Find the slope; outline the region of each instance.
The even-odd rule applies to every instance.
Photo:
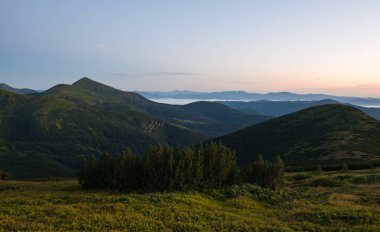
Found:
[[[265,157],[272,159],[279,154],[287,164],[304,164],[331,163],[350,161],[376,160],[380,159],[380,123],[376,120],[362,112],[352,107],[338,104],[332,104],[313,107],[291,114],[277,118],[246,128],[235,133],[220,137],[215,139],[236,150],[239,162],[244,163],[255,159],[258,154],[262,154]]]
[[[233,132],[248,126],[253,125],[270,119],[273,117],[260,114],[246,114],[217,102],[211,102],[201,101],[192,103],[182,106],[182,108],[188,111],[192,111],[202,115],[205,119],[206,118],[208,123],[193,124],[192,128],[205,132],[208,131],[216,132],[211,135],[211,137],[225,134]]]

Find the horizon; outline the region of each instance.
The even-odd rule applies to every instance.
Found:
[[[323,94],[356,97],[380,98],[380,17],[378,13],[380,2],[372,0],[360,1],[318,1],[314,2],[288,1],[236,1],[232,2],[208,1],[183,1],[179,2],[163,1],[158,2],[144,1],[107,2],[81,1],[52,2],[43,0],[31,1],[15,1],[5,0],[0,3],[0,82],[16,88],[47,89],[57,84],[75,82],[78,76],[89,76],[94,80],[125,91],[192,91],[205,92],[242,91],[253,93],[286,92],[301,94]]]
[[[0,82],[0,85],[3,84],[7,85],[9,87],[19,89],[29,89],[40,92],[44,92],[58,85],[71,85],[83,79],[88,79],[95,82],[126,92],[147,93],[169,93],[180,92],[203,93],[213,93],[236,92],[240,92],[250,94],[259,94],[263,95],[270,94],[277,94],[282,93],[286,94],[307,95],[325,95],[333,97],[347,97],[369,99],[373,98],[374,99],[380,99],[380,97],[373,97],[346,95],[336,95],[324,93],[302,93],[285,91],[273,92],[252,92],[241,90],[231,90],[211,91],[207,91],[185,90],[173,90],[165,91],[161,91],[129,90],[124,90],[117,87],[100,82],[89,77],[83,77],[71,83],[58,83],[53,85],[48,88],[44,89],[35,89],[27,87],[17,86],[13,86],[6,83]],[[189,102],[201,101],[205,99],[181,99],[184,100],[192,100]],[[206,101],[211,101],[213,100],[218,101],[221,99],[209,99]],[[167,97],[166,97],[160,99],[170,99],[172,98]],[[157,102],[169,103],[165,101],[159,101]],[[282,101],[280,100],[269,100],[272,101]],[[291,100],[283,100],[286,101],[293,101]],[[224,100],[229,101],[228,98]],[[325,100],[331,100],[326,98]],[[235,99],[230,101],[236,101]],[[240,101],[246,101],[245,99]],[[266,99],[261,99],[264,100]],[[308,101],[310,100],[305,100]],[[316,100],[319,101],[321,100]]]

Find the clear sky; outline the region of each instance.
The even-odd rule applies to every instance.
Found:
[[[232,0],[118,0],[44,0],[0,0],[0,81],[16,87],[28,87],[36,89],[45,89],[59,83],[71,83],[83,76],[88,76],[96,80],[124,90],[195,90],[202,91],[243,90],[253,92],[288,91],[303,93],[323,93],[380,97],[380,0]]]

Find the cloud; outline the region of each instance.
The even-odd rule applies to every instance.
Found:
[[[154,73],[150,73],[150,75],[161,76],[191,76],[200,75],[200,73],[184,72],[152,72]]]
[[[374,84],[360,84],[348,86],[336,87],[331,87],[327,86],[321,87],[322,86],[311,88],[300,88],[294,91],[307,92],[311,92],[324,93],[342,96],[347,96],[368,97],[380,97],[380,84],[376,83],[372,83]]]
[[[142,78],[158,76],[197,76],[201,75],[201,73],[189,72],[174,72],[166,71],[164,72],[152,72],[134,73],[116,72],[112,73],[113,75],[125,77],[134,78]]]
[[[100,43],[97,43],[93,46],[95,46],[95,48],[99,49],[97,50],[102,50],[103,51],[107,50],[106,46]]]
[[[222,80],[214,79],[209,81],[218,82],[225,83],[240,84],[254,84],[254,82],[245,81],[231,80]]]

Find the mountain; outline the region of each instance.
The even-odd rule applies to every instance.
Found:
[[[116,153],[128,146],[133,150],[137,152],[147,149],[150,145],[167,144],[188,144],[200,142],[207,137],[192,130],[171,124],[163,120],[133,109],[118,109],[113,105],[108,105],[104,94],[108,91],[115,93],[109,88],[98,88],[81,91],[82,85],[75,85],[62,85],[54,87],[41,95],[32,97],[12,94],[8,92],[0,94],[2,106],[0,113],[0,169],[11,172],[14,176],[23,178],[57,176],[73,176],[78,166],[80,157],[93,155],[97,156],[104,152]],[[125,94],[125,99],[136,97],[137,96]],[[99,98],[94,97],[99,90]]]
[[[6,91],[0,91],[0,170],[10,171],[14,176],[24,178],[54,176],[74,176],[81,156],[99,155],[105,152],[116,153],[128,146],[136,152],[144,151],[151,145],[166,144],[175,145],[179,144],[186,145],[201,142],[213,136],[225,134],[270,118],[262,115],[248,115],[232,109],[220,103],[200,103],[181,106],[175,106],[153,102],[135,93],[122,91],[102,84],[87,78],[83,78],[71,85],[57,85],[44,92],[37,95],[21,95]]]
[[[257,113],[266,115],[270,115],[276,117],[284,115],[315,106],[329,104],[335,104],[340,103],[333,100],[325,99],[327,100],[315,101],[270,101],[266,100],[254,101],[244,102],[246,101],[226,101],[220,102],[227,106],[245,113],[249,113],[252,111],[257,114]]]
[[[3,90],[15,93],[28,95],[29,94],[35,94],[39,92],[39,91],[34,90],[25,88],[17,89],[3,83],[0,83],[0,90]]]
[[[251,114],[252,113],[256,115],[259,114],[270,115],[275,117],[282,116],[288,114],[311,107],[316,106],[330,104],[345,104],[343,103],[329,99],[318,101],[269,101],[265,100],[244,102],[245,101],[226,101],[220,102],[227,106],[240,111],[247,114]],[[348,104],[358,109],[379,120],[380,120],[380,108],[375,108],[365,107]]]
[[[191,126],[186,124],[190,122],[184,121],[183,125],[191,128],[195,130],[203,132],[211,137],[215,137],[219,135],[230,133],[248,126],[252,125],[274,118],[266,115],[258,114],[254,114],[250,115],[231,108],[220,103],[214,102],[209,102],[201,101],[192,103],[179,107],[187,111],[191,111],[204,116],[204,121],[208,124],[202,123],[196,123],[191,122]],[[180,124],[181,122],[171,121]],[[213,134],[209,134],[212,130]]]
[[[279,92],[260,94],[262,93],[251,93],[243,91],[233,91],[211,92],[202,92],[180,91],[176,91],[172,92],[138,92],[149,99],[160,99],[164,98],[181,99],[211,100],[232,101],[257,101],[261,100],[278,101],[320,101],[325,99],[329,99],[340,102],[345,103],[362,106],[380,106],[380,98],[366,98],[352,97],[336,96],[324,94],[299,94],[287,92]]]
[[[236,152],[240,163],[246,163],[255,159],[258,154],[262,154],[265,158],[274,159],[278,154],[287,164],[296,165],[300,165],[326,163],[338,163],[355,161],[374,160],[380,160],[380,122],[374,119],[363,112],[353,107],[339,104],[330,104],[328,105],[316,106],[294,113],[260,123],[231,134],[214,139],[237,151]]]

